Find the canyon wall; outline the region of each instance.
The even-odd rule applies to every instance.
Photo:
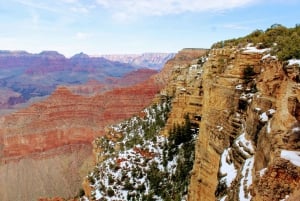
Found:
[[[300,171],[299,164],[295,163],[299,158],[299,109],[300,89],[297,81],[299,74],[299,67],[280,62],[274,57],[269,55],[267,50],[258,50],[254,48],[231,48],[211,49],[207,62],[203,66],[202,83],[193,89],[201,89],[202,98],[198,97],[201,108],[197,117],[201,119],[199,136],[197,140],[195,160],[190,183],[188,201],[239,200],[263,200],[267,201],[281,200],[290,197],[294,200],[299,188],[299,179]]]

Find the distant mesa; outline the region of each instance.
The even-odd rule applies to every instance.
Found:
[[[90,58],[90,56],[82,52],[81,53],[75,54],[75,55],[70,58],[72,59],[86,59]]]

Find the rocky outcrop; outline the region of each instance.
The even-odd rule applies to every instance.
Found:
[[[293,164],[293,160],[297,160],[297,150],[299,150],[298,127],[298,104],[300,97],[300,89],[297,82],[298,68],[286,66],[275,58],[268,55],[267,50],[258,50],[254,48],[232,48],[227,47],[211,50],[207,62],[203,65],[202,99],[200,112],[201,116],[200,131],[196,146],[196,156],[188,196],[188,201],[239,200],[283,200],[299,188],[299,166]],[[295,158],[288,160],[293,153]]]
[[[203,81],[202,77],[203,71],[203,63],[206,61],[207,57],[208,50],[204,49],[194,49],[184,49],[177,54],[174,59],[174,63],[167,63],[165,68],[172,68],[169,75],[169,81],[167,87],[162,90],[161,93],[162,96],[167,95],[173,97],[172,106],[172,111],[171,111],[166,125],[163,131],[163,135],[168,135],[168,133],[172,127],[176,124],[180,124],[184,122],[184,115],[189,114],[190,118],[195,125],[195,126],[199,124],[201,120],[202,112],[202,100],[203,92],[202,85]]]

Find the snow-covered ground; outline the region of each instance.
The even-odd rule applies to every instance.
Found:
[[[297,64],[300,66],[300,59],[291,59],[289,60],[288,61],[289,66],[290,65]]]
[[[254,156],[252,157],[247,159],[244,163],[244,165],[242,169],[241,176],[242,174],[242,178],[240,181],[239,197],[240,201],[251,201],[251,197],[252,198],[249,191],[248,191],[252,182],[252,171],[254,163]]]
[[[255,48],[257,47],[252,46],[252,44],[248,44],[243,50],[245,50],[242,52],[251,53],[262,53],[269,52],[270,50],[270,48],[260,49]]]
[[[95,142],[102,150],[99,154],[99,158],[103,158],[103,161],[96,166],[93,172],[89,174],[88,179],[93,190],[92,195],[93,199],[98,200],[117,201],[130,200],[148,200],[147,195],[158,201],[165,200],[159,195],[154,193],[156,188],[150,180],[154,180],[158,186],[165,185],[172,186],[171,181],[175,178],[178,162],[183,158],[184,152],[182,148],[183,144],[178,145],[172,158],[168,158],[168,152],[170,145],[168,138],[163,136],[159,132],[167,118],[167,107],[171,107],[167,103],[163,103],[151,107],[144,110],[145,118],[135,117],[116,125],[111,126],[109,130],[111,136],[122,133],[120,140],[112,141],[103,136],[98,138]],[[180,192],[182,201],[186,200],[186,192]],[[85,196],[82,200],[89,200]],[[195,140],[195,136],[190,140]],[[196,129],[192,129],[196,133]]]
[[[281,153],[281,158],[285,159],[289,161],[293,164],[300,167],[300,151],[294,151],[286,150],[282,150]]]
[[[235,168],[233,163],[230,159],[229,155],[230,147],[229,149],[225,149],[221,156],[221,162],[220,171],[221,175],[224,175],[224,177],[222,177],[221,182],[225,182],[227,187],[230,187],[231,185],[231,184],[236,177],[237,176],[237,172],[236,168]]]

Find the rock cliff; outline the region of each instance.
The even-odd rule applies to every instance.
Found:
[[[300,114],[299,60],[280,61],[276,56],[271,56],[272,50],[269,48],[263,49],[260,44],[256,47],[251,44],[236,46],[220,44],[220,48],[212,48],[207,56],[204,50],[189,49],[185,49],[177,54],[173,60],[165,65],[164,70],[169,69],[164,75],[168,81],[168,85],[160,91],[160,96],[172,96],[172,107],[165,127],[162,131],[163,135],[167,136],[174,125],[183,123],[185,114],[189,115],[193,126],[199,126],[200,133],[196,142],[193,169],[190,174],[191,177],[186,200],[191,201],[227,201],[231,200],[238,201],[292,201],[300,199],[300,155],[299,146]],[[84,185],[89,187],[89,182]],[[167,189],[166,194],[171,193]],[[97,197],[101,197],[101,193]]]
[[[259,50],[253,47],[239,48],[232,48],[211,49],[208,60],[204,65],[203,80],[200,86],[202,95],[200,103],[199,118],[201,115],[200,131],[196,146],[196,152],[194,166],[190,183],[188,201],[236,200],[281,200],[287,198],[299,188],[299,151],[298,120],[300,90],[296,77],[299,76],[299,67],[282,63],[268,54],[268,49]]]
[[[183,49],[171,60],[166,64],[161,73],[155,77],[156,83],[165,83],[166,86],[160,93],[153,102],[156,103],[142,111],[140,115],[131,118],[118,124],[107,127],[105,135],[94,140],[94,152],[96,160],[96,164],[84,181],[83,186],[85,193],[83,200],[174,200],[185,199],[187,195],[188,174],[192,166],[194,148],[193,144],[198,129],[196,129],[198,118],[195,122],[194,116],[198,117],[197,112],[200,108],[194,104],[198,102],[199,88],[193,89],[201,82],[202,66],[206,56],[207,50],[203,49]],[[173,138],[168,136],[170,130],[175,129],[172,125],[178,123],[177,132],[172,133]],[[168,115],[170,101],[170,96],[173,97],[171,114]],[[184,137],[177,133],[184,129],[187,132]],[[161,128],[169,117],[167,125],[162,132]],[[191,125],[189,117],[185,114],[191,114],[193,125]],[[184,105],[186,99],[188,104]],[[161,131],[165,136],[160,135]],[[162,176],[166,179],[161,180]]]

